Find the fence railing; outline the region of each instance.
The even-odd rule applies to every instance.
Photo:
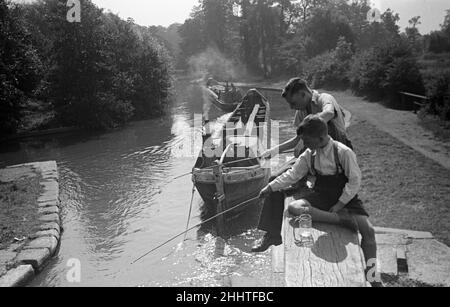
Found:
[[[428,97],[411,93],[405,92],[398,92],[401,96],[401,107],[404,109],[412,108],[415,113],[416,113],[422,108],[428,105],[430,101]]]

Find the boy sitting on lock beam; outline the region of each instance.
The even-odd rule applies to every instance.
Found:
[[[313,221],[341,225],[355,232],[359,231],[362,236],[361,246],[367,263],[376,263],[377,253],[377,247],[374,228],[369,220],[369,216],[357,194],[360,190],[362,176],[355,154],[352,149],[341,143],[333,140],[328,133],[328,127],[325,121],[316,115],[309,115],[302,123],[297,132],[308,149],[299,157],[292,169],[278,177],[260,192],[260,198],[267,198],[263,208],[258,229],[267,231],[262,240],[253,248],[252,252],[263,252],[273,245],[282,245],[281,232],[285,200],[283,191],[291,186],[309,174],[317,178],[315,185],[310,194],[302,199],[292,203],[289,207],[290,214],[297,216],[308,212],[312,217]]]

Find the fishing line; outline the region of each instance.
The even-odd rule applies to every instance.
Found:
[[[259,195],[256,197],[248,200],[222,212],[198,224],[179,234],[175,236],[163,243],[159,245],[135,260],[130,264],[133,265],[144,258],[152,253],[157,250],[171,242],[192,230],[203,225],[204,224],[209,222],[225,214],[254,201],[260,199]]]

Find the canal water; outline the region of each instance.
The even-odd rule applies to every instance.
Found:
[[[0,167],[36,161],[56,160],[59,167],[62,208],[63,236],[58,254],[30,286],[213,286],[252,285],[256,280],[258,285],[270,285],[269,274],[271,262],[270,253],[254,255],[249,252],[254,240],[261,237],[256,228],[259,206],[251,207],[246,214],[232,223],[233,235],[226,243],[216,237],[212,228],[207,226],[189,232],[185,242],[181,245],[182,237],[133,264],[134,260],[173,236],[185,230],[193,185],[190,176],[172,180],[177,176],[191,171],[197,156],[196,142],[201,141],[201,130],[198,120],[205,111],[217,126],[228,117],[212,106],[204,106],[201,89],[187,81],[177,81],[174,96],[166,116],[161,119],[135,122],[120,130],[96,135],[76,134],[37,138],[3,144],[0,150]],[[284,141],[293,131],[291,124],[294,115],[276,94],[270,94],[272,117],[280,123],[280,138]],[[200,224],[204,216],[203,204],[199,196],[195,194],[190,225]],[[74,274],[79,265],[80,275]]]

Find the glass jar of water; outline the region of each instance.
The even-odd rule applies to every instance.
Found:
[[[298,235],[296,239],[297,239],[297,244],[298,246],[311,248],[314,244],[314,240],[312,230],[312,216],[309,214],[303,214],[296,220],[299,222]]]

